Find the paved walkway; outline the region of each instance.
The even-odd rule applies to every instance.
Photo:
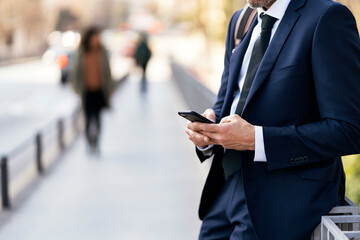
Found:
[[[200,225],[197,215],[197,209],[204,177],[202,169],[195,156],[193,146],[188,142],[184,132],[185,121],[177,116],[177,111],[186,108],[182,99],[172,81],[149,82],[147,94],[140,94],[140,85],[136,76],[124,83],[116,93],[113,99],[113,107],[111,111],[104,114],[101,157],[95,157],[86,153],[84,140],[81,136],[58,162],[57,166],[42,178],[41,182],[24,203],[14,209],[12,215],[0,229],[0,239],[13,240],[73,240],[122,240],[187,240],[196,239]]]

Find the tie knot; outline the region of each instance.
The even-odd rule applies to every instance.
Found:
[[[273,27],[275,23],[278,19],[271,16],[267,15],[263,13],[261,13],[260,17],[262,20],[261,29],[264,30],[271,30]]]

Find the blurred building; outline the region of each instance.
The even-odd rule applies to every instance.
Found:
[[[114,0],[76,0],[78,1],[66,0],[0,0],[0,61],[24,57],[41,55],[45,50],[47,46],[47,36],[52,32],[56,30],[64,31],[73,29],[78,30],[85,26],[92,24],[96,24],[100,26],[107,26],[110,22],[111,16],[110,12],[112,4]]]
[[[42,0],[24,0],[20,1],[6,0],[0,0],[0,61],[6,59],[13,57],[21,57],[34,55],[44,49],[46,45],[46,41],[42,40],[46,38],[47,28],[47,24],[42,5]]]

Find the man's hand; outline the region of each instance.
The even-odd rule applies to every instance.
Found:
[[[185,130],[191,141],[197,146],[201,148],[204,148],[209,145],[209,142],[210,140],[208,136],[202,134],[201,132],[190,129],[189,127],[193,123],[189,122],[188,123],[187,127]],[[216,121],[216,118],[215,113],[213,109],[208,109],[201,115],[209,119],[214,122]],[[215,125],[213,124],[205,124],[208,125]],[[198,124],[202,124],[204,123],[200,123]]]
[[[219,124],[189,123],[187,129],[193,133],[190,139],[196,139],[197,143],[201,143],[203,147],[204,146],[212,144],[218,145],[222,145],[225,149],[244,150],[255,150],[255,127],[247,122],[238,115],[234,115],[223,118]]]

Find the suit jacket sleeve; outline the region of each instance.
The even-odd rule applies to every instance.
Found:
[[[230,58],[232,54],[232,51],[234,47],[234,35],[236,22],[241,12],[241,10],[239,10],[231,17],[230,22],[228,28],[226,42],[226,48],[224,60],[224,69],[221,80],[221,86],[217,96],[217,99],[213,107],[212,107],[215,112],[216,116],[216,122],[220,122],[220,115],[223,104],[225,97],[227,85],[228,84],[229,66]],[[203,162],[212,156],[205,155],[202,151],[201,151],[197,148],[195,148],[196,150],[197,155],[201,162]]]
[[[216,102],[215,103],[213,107],[214,110],[216,115],[216,122],[220,122],[220,117],[221,109],[222,109],[225,98],[226,91],[228,83],[229,69],[230,58],[232,54],[232,51],[235,45],[234,41],[235,27],[237,21],[240,14],[242,10],[238,10],[232,17],[229,24],[227,33],[226,44],[226,48],[224,60],[224,69],[221,80],[221,86],[218,93]]]
[[[331,5],[321,16],[318,21],[312,43],[311,62],[318,107],[321,117],[321,121],[294,126],[278,127],[263,127],[265,150],[268,162],[268,168],[272,170],[313,163],[360,152],[360,42],[355,20],[350,11],[342,5]]]

